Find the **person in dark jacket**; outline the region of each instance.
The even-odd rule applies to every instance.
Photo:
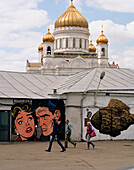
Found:
[[[59,136],[59,130],[57,121],[54,119],[53,118],[53,123],[54,123],[53,127],[53,131],[51,135],[53,137],[51,137],[48,150],[46,150],[44,151],[51,152],[52,144],[54,140],[55,139],[62,149],[61,153],[62,152],[66,151],[66,149],[65,148],[60,141]]]

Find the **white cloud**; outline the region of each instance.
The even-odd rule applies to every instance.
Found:
[[[20,48],[21,45],[25,43],[27,39],[27,46],[28,45],[30,38],[35,38],[33,37],[39,35],[39,33],[33,32],[30,30],[36,28],[40,28],[41,26],[49,24],[48,23],[48,15],[46,11],[41,10],[37,9],[38,2],[43,1],[41,0],[28,0],[30,1],[22,0],[16,0],[12,1],[8,0],[5,0],[0,2],[0,8],[1,8],[3,12],[0,12],[0,39],[3,41],[0,41],[0,47],[4,47],[2,46],[9,47],[15,47]]]
[[[0,1],[0,38],[0,48],[3,50],[0,50],[0,70],[4,69],[5,70],[16,70],[20,71],[25,70],[25,62],[29,57],[30,61],[35,59],[35,55],[36,57],[36,61],[38,58],[37,49],[41,42],[43,37],[42,33],[33,31],[36,28],[40,28],[40,27],[48,24],[48,15],[46,11],[38,9],[38,3],[42,1],[42,0],[12,0],[3,0],[5,1]]]
[[[36,48],[32,47],[31,48],[27,48],[23,49],[16,53],[17,52],[8,52],[1,50],[0,51],[0,61],[1,65],[0,66],[0,70],[13,71],[26,71],[26,62],[27,58],[30,62],[32,62],[36,61],[37,62],[38,57],[38,53]]]
[[[6,0],[2,1],[2,0],[0,2],[0,10],[1,8],[0,13],[1,14],[4,12],[9,12],[7,11],[12,12],[10,11],[14,12],[16,10],[20,11],[18,10],[32,9],[36,9],[38,7],[38,3],[44,1],[42,0],[27,0],[29,1],[25,0],[15,0],[9,1],[11,0]]]
[[[109,43],[114,43],[112,42],[121,43],[127,43],[132,41],[133,39],[134,41],[134,32],[131,30],[134,30],[134,22],[128,23],[126,26],[114,23],[113,21],[109,20],[101,21],[103,20],[97,20],[99,21],[95,21],[91,22],[89,26],[90,32],[92,35],[93,39],[97,39],[101,33],[102,28],[101,27],[103,24],[103,31],[105,32],[103,32],[105,36],[109,39]]]
[[[134,61],[134,54],[133,56],[134,47],[125,47],[125,49],[119,51],[115,54],[112,54],[110,57],[110,61],[116,61],[115,65],[116,64],[118,63],[120,68],[129,68],[133,69]]]
[[[12,33],[8,36],[3,37],[3,41],[0,42],[0,46],[4,48],[4,47],[9,48],[25,48],[37,45],[39,45],[39,44],[41,41],[43,36],[42,34],[38,32],[28,31],[25,31],[17,33]],[[0,40],[1,38],[3,36],[0,36]]]
[[[99,8],[111,11],[120,12],[129,12],[134,13],[134,7],[133,9],[134,5],[134,1],[132,0],[87,0],[85,1],[87,6],[96,7],[94,8]]]

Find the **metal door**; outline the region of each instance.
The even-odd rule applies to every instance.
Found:
[[[10,141],[10,111],[0,111],[0,142],[5,141]]]

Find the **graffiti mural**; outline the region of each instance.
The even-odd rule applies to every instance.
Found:
[[[64,102],[61,100],[33,100],[32,104],[26,103],[17,103],[13,105],[11,110],[12,112],[12,140],[21,141],[42,141],[49,140],[50,138],[50,136],[53,131],[53,121],[55,118],[59,125],[59,129],[60,133],[59,135],[60,139],[64,139],[65,133],[65,109]]]
[[[115,137],[121,134],[121,131],[127,130],[127,129],[130,125],[134,124],[134,114],[131,114],[129,111],[130,108],[124,103],[121,101],[117,99],[111,99],[107,107],[101,108],[92,116],[91,121],[92,125],[97,129],[98,129],[100,133],[106,134],[109,135],[113,137]]]
[[[17,135],[16,141],[30,140],[34,141],[38,140],[37,139],[34,133],[35,133],[35,131],[36,123],[35,125],[36,120],[33,109],[31,105],[27,103],[23,104],[24,103],[17,103],[19,104],[15,104],[12,108],[12,133]]]

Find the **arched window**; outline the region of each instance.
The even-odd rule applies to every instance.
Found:
[[[80,46],[78,47],[82,48],[82,40],[80,38]]]
[[[58,43],[57,39],[56,42],[56,48],[57,50]]]
[[[68,38],[66,38],[66,48],[68,48]]]
[[[75,38],[73,38],[73,48],[75,48]]]
[[[86,48],[86,38],[85,40],[85,50]]]
[[[49,45],[47,48],[47,54],[50,54],[51,56],[51,47]]]
[[[60,48],[62,48],[62,39],[60,39]]]
[[[105,56],[105,48],[102,48],[101,51],[101,56]]]

